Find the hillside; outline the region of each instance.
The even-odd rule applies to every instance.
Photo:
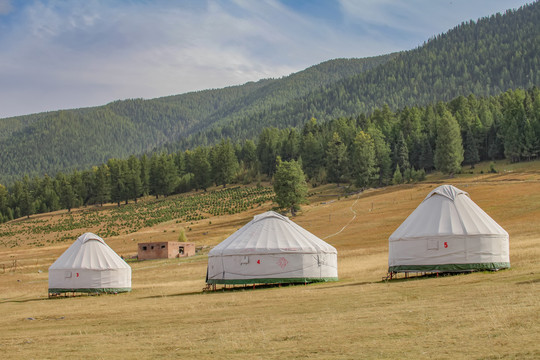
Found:
[[[199,136],[181,143],[180,147],[197,144],[202,137],[214,142],[224,128],[246,137],[254,137],[262,126],[288,127],[301,125],[313,117],[321,121],[367,113],[387,105],[394,110],[409,106],[419,106],[440,101],[448,101],[460,95],[465,96],[472,94],[479,96],[495,95],[510,89],[522,87],[540,86],[540,26],[540,1],[514,11],[507,11],[504,15],[498,14],[461,24],[446,33],[437,35],[416,49],[400,53],[393,59],[371,70],[326,86],[303,97],[289,101],[285,106],[274,106],[269,112],[259,113],[254,117],[242,117],[223,120]]]
[[[268,111],[272,105],[282,105],[317,88],[370,69],[386,61],[396,55],[386,55],[365,59],[339,59],[326,62],[280,79],[268,79],[239,86],[197,92],[149,100],[136,99],[113,102],[102,107],[57,111],[4,119],[0,119],[0,183],[11,182],[26,173],[30,176],[48,174],[53,176],[57,172],[76,168],[83,169],[105,162],[110,158],[124,158],[132,154],[141,154],[170,142],[175,142],[200,130],[219,119],[236,114],[249,115],[253,113]]]
[[[131,262],[133,292],[119,295],[47,299],[47,268],[89,224],[78,227],[78,221],[70,222],[66,211],[23,219],[0,226],[0,231],[10,230],[22,243],[15,247],[0,245],[0,302],[4,315],[0,320],[3,355],[10,359],[83,357],[93,359],[115,356],[119,358],[189,358],[303,358],[332,359],[355,358],[459,359],[482,358],[534,359],[540,357],[540,346],[537,341],[540,319],[538,246],[540,177],[539,162],[512,164],[498,161],[499,174],[487,174],[488,164],[480,164],[474,173],[449,179],[437,173],[429,176],[426,182],[382,188],[347,197],[333,184],[311,190],[310,203],[294,221],[337,248],[340,281],[334,283],[203,293],[208,249],[223,240],[258,214],[271,208],[270,202],[232,214],[207,214],[205,219],[191,220],[175,215],[169,220],[131,232],[104,237],[108,244],[121,255],[128,256],[135,254],[137,242],[175,240],[183,227],[189,240],[205,248],[194,258]],[[510,233],[511,269],[454,276],[416,278],[386,282],[388,237],[435,186],[449,182],[468,192],[473,200]],[[61,222],[73,224],[72,229],[48,233],[36,227]],[[107,217],[116,207],[107,207],[87,219]],[[177,195],[168,201],[200,195]],[[88,210],[81,209],[72,215],[75,219]],[[112,222],[122,227],[125,220],[117,219]],[[97,230],[108,222],[90,225]],[[67,234],[67,238],[53,242],[57,237]]]
[[[229,88],[205,91],[151,100],[137,100],[119,101],[97,108],[61,111],[0,120],[0,183],[20,178],[22,174],[40,175],[98,164],[111,157],[124,157],[164,146],[169,150],[192,148],[198,145],[211,144],[224,137],[236,139],[256,138],[264,127],[273,126],[282,128],[300,126],[313,117],[323,121],[344,116],[357,116],[387,104],[391,109],[447,101],[458,96],[472,94],[476,96],[495,95],[512,88],[527,88],[540,85],[539,41],[540,3],[536,2],[516,10],[461,24],[446,33],[435,36],[419,48],[402,53],[372,58],[329,61],[283,79],[265,80]]]

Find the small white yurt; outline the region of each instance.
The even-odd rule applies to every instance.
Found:
[[[255,216],[251,221],[215,247],[208,253],[207,284],[251,284],[274,283],[300,283],[334,281],[338,281],[337,264],[337,252],[335,248],[293,222],[286,217],[275,212],[271,211]]]
[[[131,267],[108,246],[102,238],[92,233],[84,233],[49,267],[49,294],[56,294],[70,292],[106,293],[131,292]]]
[[[509,252],[509,234],[469,198],[469,194],[451,185],[443,185],[430,192],[423,201],[398,228],[389,238],[389,273],[396,272],[460,272],[482,270],[496,270],[510,267]]]

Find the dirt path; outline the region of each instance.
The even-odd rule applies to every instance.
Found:
[[[322,239],[325,240],[339,234],[348,227],[353,220],[357,217],[357,213],[356,212],[353,208],[355,206],[359,199],[359,195],[362,193],[358,193],[356,196],[356,198],[355,202],[351,205],[350,209],[353,214],[353,217],[337,232],[333,234],[327,236]]]

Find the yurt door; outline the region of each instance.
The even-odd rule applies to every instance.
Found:
[[[327,254],[318,254],[317,257],[317,261],[319,269],[319,276],[322,277],[322,269],[323,265],[326,265],[326,260],[327,262],[326,255]]]

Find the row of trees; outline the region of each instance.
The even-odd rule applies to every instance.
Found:
[[[386,106],[370,114],[338,119],[320,124],[314,118],[301,129],[264,128],[256,141],[231,142],[228,138],[213,146],[200,146],[195,149],[171,153],[157,152],[137,157],[132,155],[127,159],[109,159],[106,163],[84,171],[74,171],[69,174],[57,173],[55,177],[26,177],[9,188],[0,185],[0,222],[32,214],[108,202],[123,203],[148,195],[159,197],[199,189],[205,190],[213,184],[225,186],[231,183],[246,183],[274,178],[278,158],[285,163],[293,161],[300,167],[313,187],[326,182],[351,183],[362,188],[423,179],[425,173],[436,169],[448,174],[458,173],[463,165],[472,167],[479,161],[505,158],[512,162],[537,158],[540,151],[540,89],[534,88],[527,91],[521,90],[509,91],[497,97],[477,98],[473,96],[457,98],[447,103],[440,103],[424,107],[412,107],[393,112]]]

